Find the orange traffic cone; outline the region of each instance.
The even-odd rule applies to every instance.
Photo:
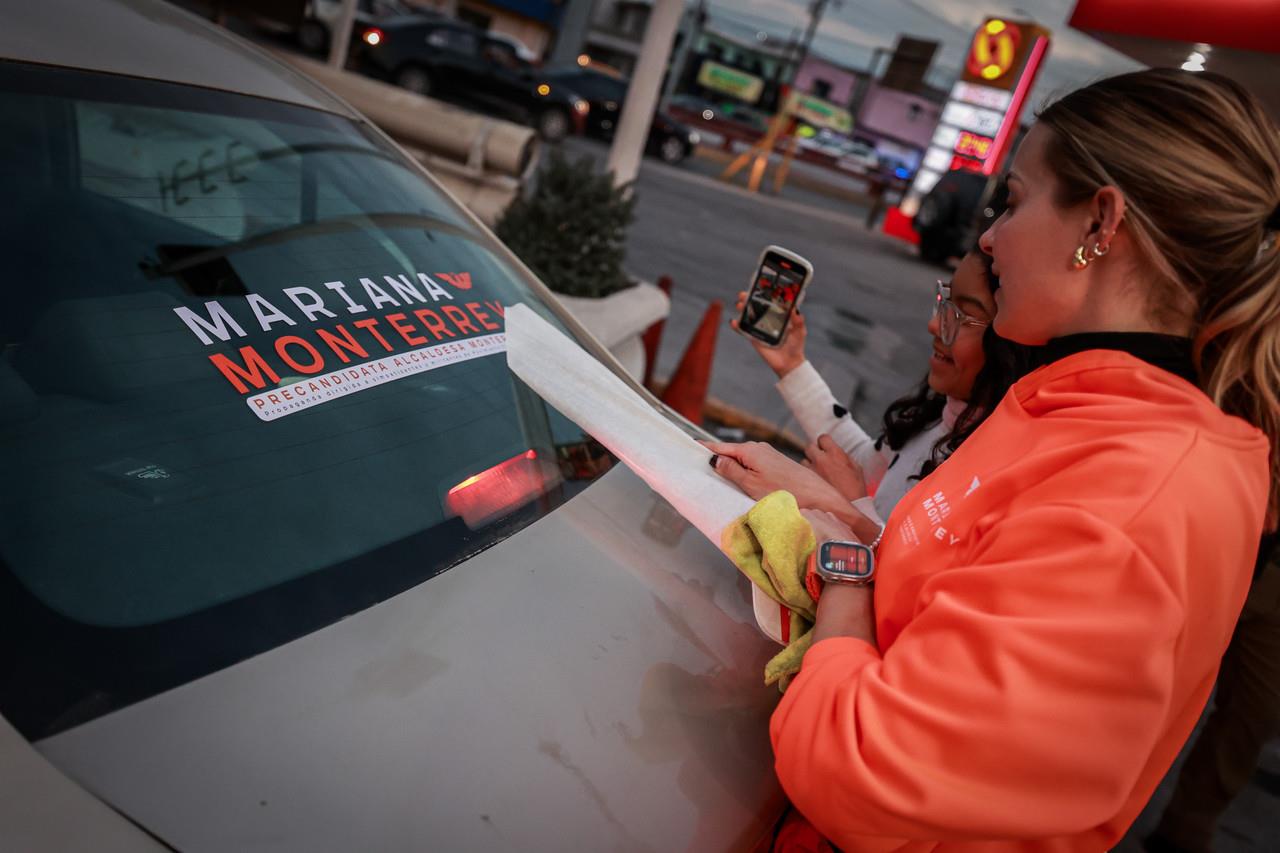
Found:
[[[722,304],[718,299],[711,302],[660,399],[665,403],[695,424],[702,425],[703,411],[708,391],[717,334],[722,311]]]
[[[643,379],[643,385],[652,390],[653,373],[665,323],[665,318],[654,322],[642,335],[642,342],[645,354],[645,363]],[[658,279],[657,285],[669,299],[672,289],[672,279],[665,275]]]

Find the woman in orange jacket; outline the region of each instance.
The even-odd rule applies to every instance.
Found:
[[[798,811],[844,851],[1104,851],[1120,839],[1174,759],[1205,704],[1246,593],[1260,533],[1277,525],[1280,425],[1280,134],[1256,101],[1237,85],[1213,74],[1155,70],[1111,78],[1068,95],[1042,113],[1013,160],[1009,209],[980,240],[998,276],[996,331],[1018,343],[1047,346],[1047,363],[1015,384],[983,426],[896,506],[879,540],[874,587],[827,582],[820,597],[813,645],[771,720],[777,775]],[[722,475],[786,482],[789,463],[761,446],[717,447]],[[829,518],[816,518],[818,541],[852,539],[851,531]]]

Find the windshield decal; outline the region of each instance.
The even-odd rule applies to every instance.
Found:
[[[470,273],[463,272],[454,274],[446,273],[438,273],[437,275],[459,290],[470,290],[472,285]]]
[[[277,389],[253,395],[247,399],[248,406],[262,420],[269,421],[382,384],[459,362],[505,352],[505,334],[490,334],[457,342],[430,346],[376,359],[306,379],[280,385]]]
[[[354,283],[330,281],[317,288],[301,286],[282,289],[284,298],[272,301],[257,293],[248,294],[238,303],[248,308],[252,321],[242,307],[232,312],[229,300],[210,300],[197,307],[174,307],[173,312],[206,347],[250,336],[247,326],[275,336],[267,343],[244,344],[233,351],[211,352],[208,360],[262,421],[270,421],[381,384],[448,365],[505,351],[504,307],[500,301],[482,299],[470,293],[455,299],[455,294],[425,273],[416,273],[416,282],[407,274],[355,278]],[[471,273],[435,273],[439,279],[459,291],[472,291]]]

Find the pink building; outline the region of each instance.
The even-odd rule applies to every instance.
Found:
[[[856,91],[860,74],[851,69],[840,66],[811,53],[796,71],[793,84],[798,91],[818,97],[842,107],[849,107]]]
[[[923,151],[929,144],[940,117],[942,105],[918,94],[883,87],[873,83],[868,89],[856,119],[859,135],[874,136]]]

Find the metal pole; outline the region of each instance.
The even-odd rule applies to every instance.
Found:
[[[656,0],[646,30],[640,53],[607,163],[607,169],[613,173],[615,184],[621,185],[632,182],[637,175],[659,94],[659,90],[683,7],[683,0]]]
[[[554,42],[547,61],[551,65],[572,65],[582,52],[594,5],[593,0],[566,0],[562,7],[559,26],[554,37]]]
[[[356,10],[357,0],[343,0],[342,8],[337,20],[334,30],[331,34],[328,64],[334,68],[341,69],[345,66]]]
[[[810,7],[810,17],[806,31],[803,38],[796,64],[797,71],[806,61],[816,30],[830,0],[812,0]]]

